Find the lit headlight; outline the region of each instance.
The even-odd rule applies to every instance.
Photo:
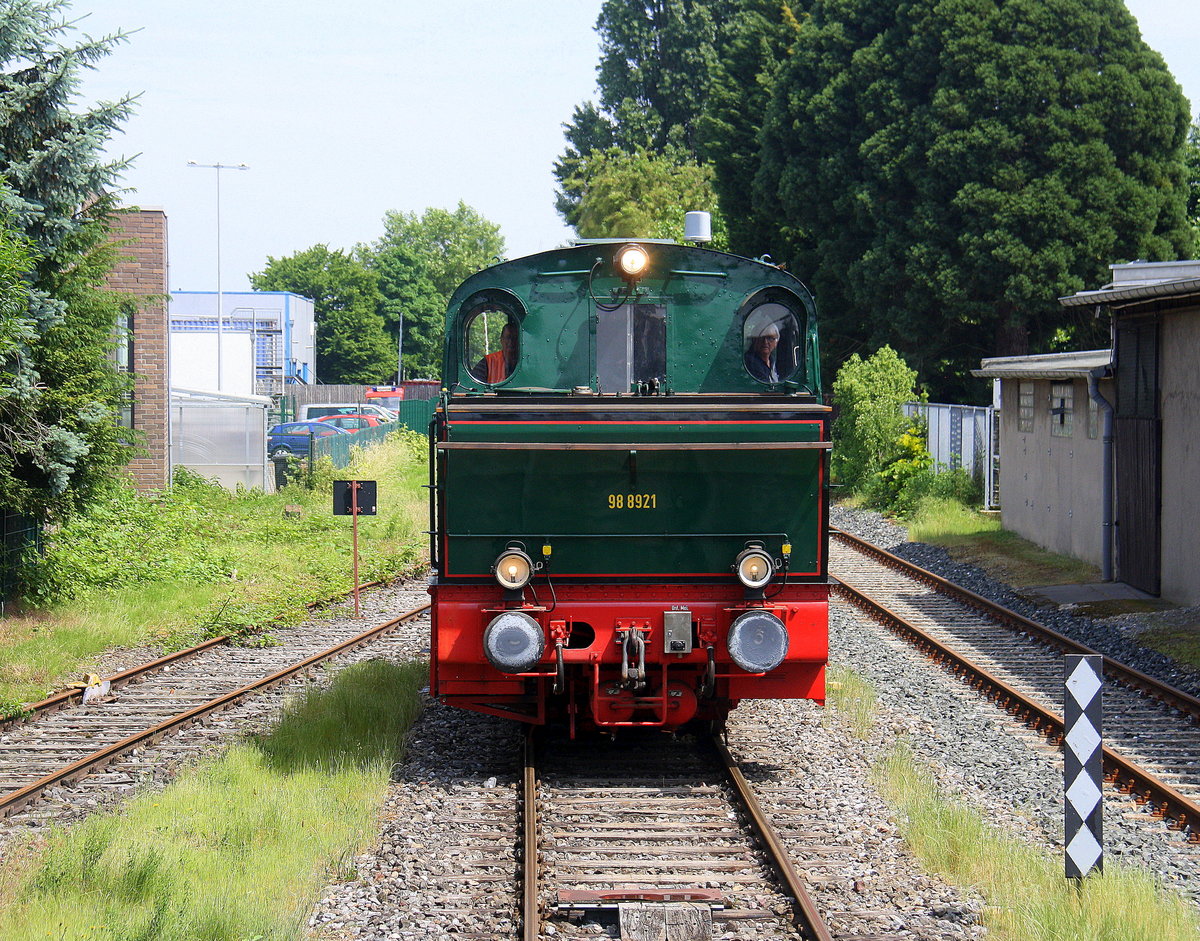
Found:
[[[774,669],[782,663],[787,653],[789,642],[786,628],[782,621],[772,613],[761,610],[750,610],[741,615],[732,623],[727,636],[727,645],[731,658],[742,669],[751,673],[764,673]]]
[[[736,571],[738,579],[747,588],[756,589],[764,587],[770,580],[774,572],[774,563],[770,556],[765,550],[758,548],[750,548],[743,551],[738,557],[736,563]]]
[[[646,250],[638,244],[630,244],[621,248],[618,252],[615,259],[618,270],[626,280],[637,280],[645,274],[649,264],[649,256]]]
[[[491,621],[485,629],[483,636],[484,651],[490,663],[502,672],[511,674],[531,672],[542,657],[546,644],[545,637],[539,624],[530,616],[516,611],[509,611],[500,614]]]
[[[497,559],[493,567],[493,571],[497,581],[501,587],[508,589],[521,589],[529,582],[532,572],[532,563],[530,557],[522,551],[514,549],[510,549],[501,554]]]

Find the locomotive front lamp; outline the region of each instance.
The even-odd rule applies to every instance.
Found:
[[[647,251],[640,245],[633,243],[624,246],[618,251],[615,257],[616,266],[622,277],[629,282],[636,282],[644,275],[649,266],[649,256]]]
[[[750,547],[738,555],[735,565],[735,569],[738,579],[747,589],[761,589],[769,582],[774,573],[774,564],[770,556],[762,548]]]
[[[508,549],[498,557],[493,567],[493,572],[499,585],[503,588],[511,590],[521,589],[529,582],[532,572],[532,562],[529,556],[522,551],[514,549]]]

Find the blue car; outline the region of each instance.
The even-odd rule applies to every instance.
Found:
[[[310,444],[313,438],[325,437],[331,435],[346,435],[351,433],[330,423],[315,420],[280,424],[273,427],[268,431],[267,450],[270,457],[290,456],[307,457],[310,451]]]

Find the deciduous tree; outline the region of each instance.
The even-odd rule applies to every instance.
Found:
[[[377,274],[382,299],[381,308],[390,328],[395,330],[402,317],[404,328],[404,355],[406,376],[436,377],[440,370],[445,315],[449,299],[459,284],[476,271],[495,263],[503,254],[506,246],[500,228],[461,200],[454,211],[431,207],[422,213],[390,211],[384,216],[384,233],[380,239],[368,246],[359,246],[358,255],[366,266]]]
[[[646,152],[675,158],[682,166],[697,159],[696,125],[720,58],[722,26],[743,0],[605,0],[596,26],[601,38],[601,56],[598,68],[599,106],[589,102],[576,108],[571,121],[564,125],[568,147],[554,168],[559,187],[555,205],[568,224],[577,227],[583,195],[580,182],[589,172],[585,166],[593,154],[605,154],[614,147],[630,155]]]
[[[325,383],[374,384],[383,382],[396,372],[396,349],[387,337],[379,307],[378,280],[376,274],[354,257],[340,250],[331,250],[323,243],[282,259],[269,256],[264,270],[250,275],[250,283],[256,290],[292,292],[313,300],[317,327],[316,352],[318,380]]]

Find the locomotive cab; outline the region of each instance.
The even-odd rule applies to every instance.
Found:
[[[451,299],[446,328],[445,391],[431,427],[433,641],[430,690],[447,703],[542,723],[553,713],[605,728],[640,725],[676,728],[693,719],[722,719],[740,698],[823,698],[827,654],[826,483],[828,410],[821,404],[815,311],[810,293],[795,277],[761,262],[673,243],[603,241],[502,263],[467,280]]]

